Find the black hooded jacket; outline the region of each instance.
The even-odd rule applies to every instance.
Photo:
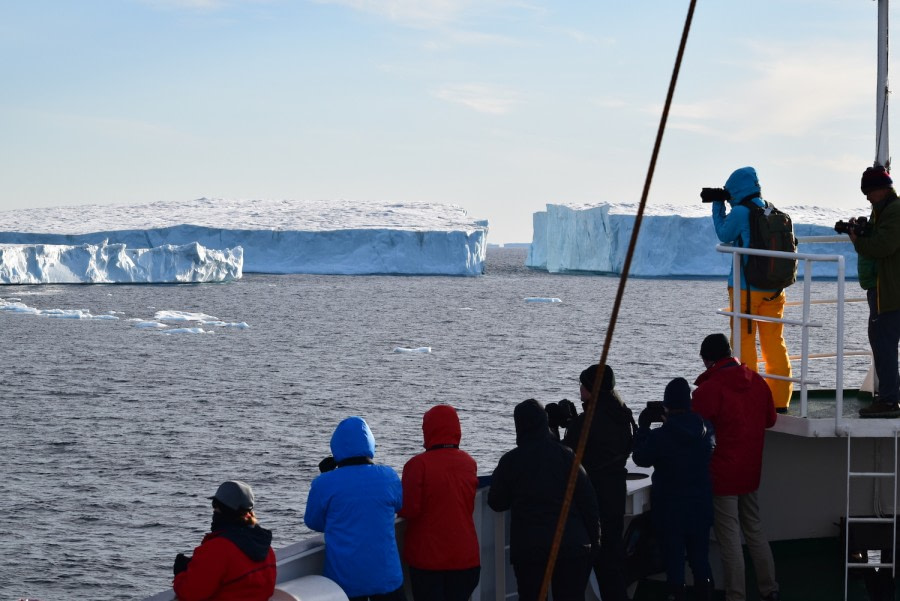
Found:
[[[564,497],[569,473],[574,459],[573,452],[551,437],[546,413],[538,401],[531,399],[519,404],[515,409],[516,448],[503,455],[494,471],[488,495],[488,504],[495,511],[511,510],[510,559],[513,564],[545,560],[548,556]],[[559,553],[560,559],[587,555],[599,539],[599,520],[598,507],[593,488],[583,468],[579,468],[575,490]]]

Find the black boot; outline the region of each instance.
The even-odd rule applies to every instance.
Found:
[[[694,599],[697,601],[713,601],[714,587],[712,580],[705,580],[703,581],[694,581]]]
[[[666,601],[687,601],[686,588],[684,584],[679,585],[675,585],[667,584],[667,592]]]

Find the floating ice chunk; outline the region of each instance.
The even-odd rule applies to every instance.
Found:
[[[431,347],[405,348],[407,347],[395,347],[393,350],[394,353],[431,353]]]
[[[114,315],[107,314],[105,315],[101,315],[91,316],[92,319],[99,320],[117,320],[121,319],[119,317]]]
[[[248,329],[250,326],[245,322],[226,322],[216,320],[218,321],[202,321],[201,325],[220,327],[230,328],[237,329]]]
[[[0,304],[0,310],[18,313],[35,314],[35,315],[40,313],[40,311],[34,308],[28,306],[23,303],[19,302],[12,302],[10,303],[6,303]]]
[[[70,319],[90,319],[93,317],[89,312],[76,309],[49,309],[40,311],[40,314],[46,315],[51,318]]]
[[[194,313],[179,311],[171,311],[165,310],[163,311],[157,311],[154,316],[154,319],[161,321],[185,321],[208,322],[214,322],[219,321],[217,317],[212,316],[202,313]]]
[[[160,329],[167,328],[167,325],[156,321],[147,321],[137,320],[133,327],[144,329]]]
[[[204,329],[197,327],[195,328],[178,328],[161,331],[166,334],[210,334],[214,332],[202,330]]]
[[[553,297],[526,297],[524,302],[535,303],[562,303],[561,299]]]

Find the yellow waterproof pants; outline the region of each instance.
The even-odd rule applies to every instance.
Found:
[[[757,330],[759,334],[759,346],[766,373],[788,377],[792,375],[791,365],[783,334],[783,323],[750,320],[750,332],[748,333],[747,320],[741,319],[741,339],[740,360],[750,368],[758,372],[756,340]],[[751,291],[741,290],[742,296],[738,312],[769,317],[783,318],[786,294],[782,291],[772,299],[772,292]],[[789,406],[793,386],[792,382],[776,379],[765,379],[771,390],[776,408],[785,408]],[[729,302],[733,308],[733,288],[729,288]],[[747,312],[747,294],[750,294],[750,310]]]

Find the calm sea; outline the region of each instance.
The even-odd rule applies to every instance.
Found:
[[[170,586],[172,560],[177,552],[190,552],[209,526],[209,496],[223,479],[241,479],[253,484],[261,523],[274,531],[276,549],[309,534],[302,521],[306,495],[336,423],[354,413],[367,419],[378,443],[376,459],[397,469],[421,447],[421,414],[436,402],[457,406],[463,425],[463,447],[477,459],[480,473],[490,473],[502,453],[514,445],[512,407],[530,396],[545,402],[578,398],[578,372],[599,360],[618,279],[599,276],[554,275],[526,270],[524,249],[490,249],[483,278],[248,275],[236,283],[198,285],[2,286],[0,296],[40,309],[83,309],[94,315],[114,314],[119,320],[60,319],[0,311],[0,336],[6,349],[0,370],[0,420],[2,424],[0,476],[8,520],[0,539],[0,599],[140,599]],[[727,303],[723,280],[631,280],[616,329],[610,359],[620,393],[635,410],[660,397],[670,378],[700,374],[699,342],[708,333],[727,330],[727,319],[714,313]],[[226,322],[247,322],[249,329],[205,327],[212,334],[171,334],[135,327],[130,318],[150,319],[160,309],[208,314]],[[847,348],[866,351],[863,305],[849,306]],[[814,342],[834,351],[834,330],[813,331]],[[822,282],[814,286],[816,296],[834,296],[834,283]],[[859,385],[868,362],[862,360],[847,385]],[[430,347],[431,353],[395,353],[396,348]],[[556,297],[562,303],[526,302],[526,297]],[[799,334],[788,338],[793,353],[799,351]]]

